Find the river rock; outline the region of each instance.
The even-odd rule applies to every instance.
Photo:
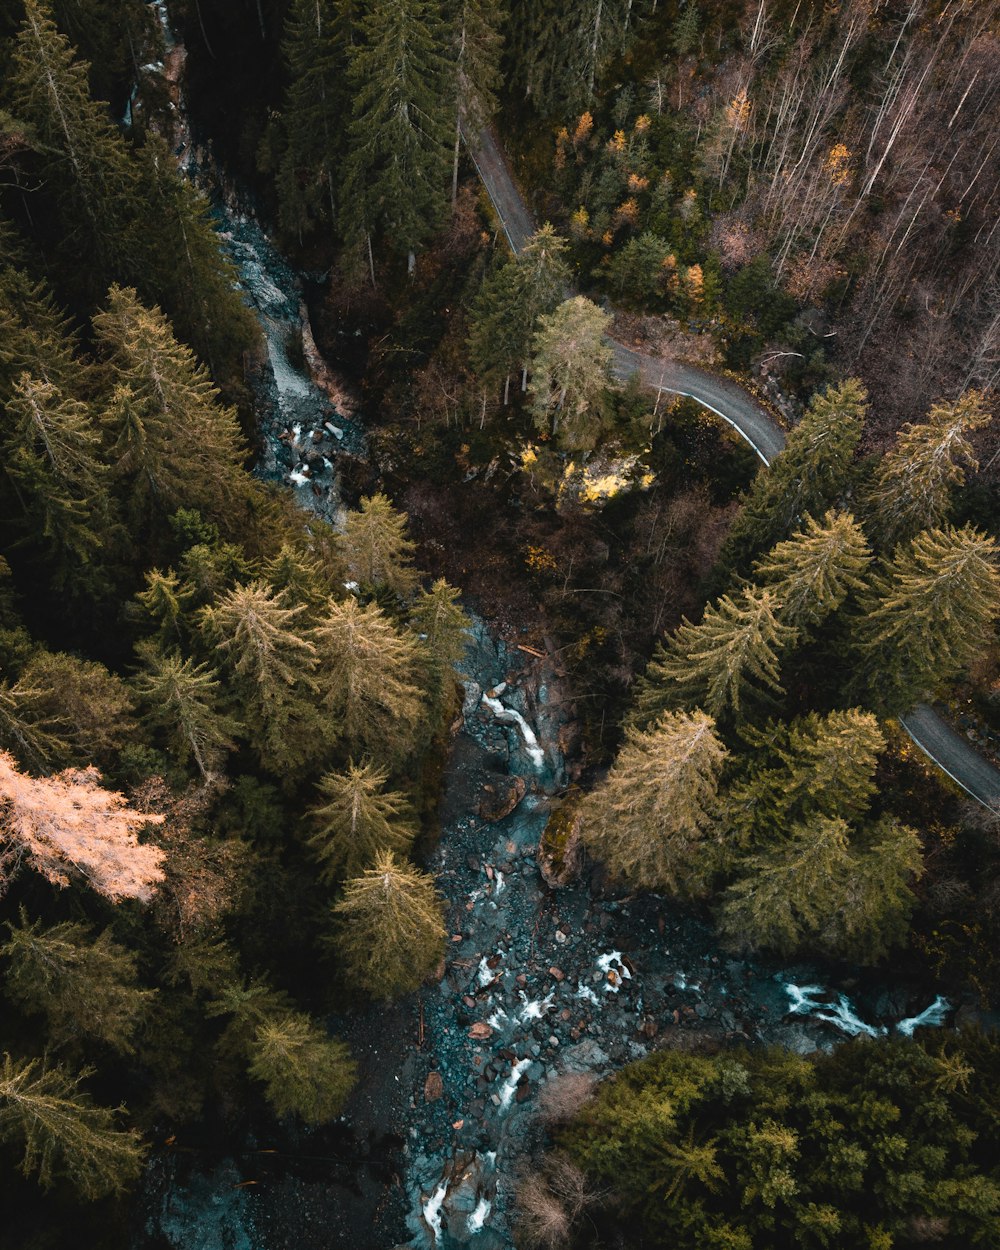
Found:
[[[526,780],[520,776],[513,776],[499,786],[485,786],[486,792],[481,800],[479,811],[481,818],[488,821],[498,821],[509,815],[518,805],[524,797],[527,789]]]
[[[436,1101],[442,1097],[444,1092],[444,1085],[443,1078],[440,1072],[433,1070],[429,1072],[425,1081],[424,1094],[425,1101],[430,1102]]]
[[[469,1029],[469,1037],[474,1040],[484,1041],[490,1039],[494,1032],[488,1023],[481,1021],[476,1021]]]

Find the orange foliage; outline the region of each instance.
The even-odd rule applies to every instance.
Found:
[[[128,897],[147,901],[165,875],[161,866],[165,854],[159,847],[139,844],[136,832],[147,824],[160,824],[163,817],[130,809],[124,795],[101,788],[99,772],[94,768],[68,769],[52,777],[35,778],[18,771],[13,756],[0,751],[0,888],[24,859],[52,883],[65,887],[76,874],[114,903]]]
[[[615,232],[625,226],[635,229],[639,223],[640,213],[639,205],[635,198],[629,197],[614,212],[612,220],[612,227]]]

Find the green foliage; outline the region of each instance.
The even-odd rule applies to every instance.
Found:
[[[360,509],[347,514],[342,541],[345,560],[349,576],[364,592],[370,594],[385,590],[401,599],[409,599],[419,578],[412,566],[415,544],[406,537],[407,517],[395,510],[387,496],[379,493],[362,499]]]
[[[403,793],[385,790],[389,772],[368,762],[358,765],[351,762],[344,773],[327,773],[316,785],[324,801],[311,809],[310,816],[317,830],[307,841],[321,863],[323,879],[328,881],[357,876],[383,853],[391,851],[404,855],[409,851],[417,832],[417,825],[411,805]]]
[[[441,902],[431,877],[406,863],[398,863],[388,851],[360,876],[347,881],[343,896],[332,909],[336,924],[335,944],[348,972],[365,991],[378,998],[388,998],[417,989],[434,970],[443,956],[446,935]]]
[[[849,513],[829,510],[819,523],[807,514],[804,526],[789,539],[779,543],[762,559],[755,563],[753,573],[754,583],[771,589],[780,605],[780,613],[784,622],[796,628],[814,628],[839,609],[850,593],[859,591],[865,587],[864,575],[871,561],[871,552],[862,530]]]
[[[624,745],[608,777],[587,797],[582,807],[583,837],[588,849],[607,862],[612,873],[635,887],[692,896],[705,893],[719,854],[711,836],[718,830],[718,780],[727,751],[715,733],[713,720],[701,711],[663,714],[648,731],[629,729]]]
[[[604,429],[607,413],[607,391],[611,381],[612,350],[605,339],[611,316],[583,297],[577,296],[563,302],[552,314],[539,317],[531,364],[531,394],[536,427],[543,432],[550,432],[560,447],[568,451],[590,451],[595,447]]]
[[[710,1058],[666,1049],[608,1079],[559,1141],[584,1171],[591,1188],[610,1188],[600,1208],[588,1210],[599,1243],[626,1229],[623,1244],[631,1246],[723,1247],[882,1246],[915,1244],[914,1230],[929,1229],[948,1242],[990,1245],[1000,1210],[1000,1120],[977,1105],[977,1091],[988,1091],[997,1078],[1000,1049],[995,1039],[968,1033],[848,1042],[807,1059],[778,1049],[725,1052]],[[959,1063],[962,1085],[941,1081]]]
[[[429,590],[420,590],[412,603],[409,619],[410,628],[420,641],[428,676],[426,687],[434,704],[443,709],[449,701],[449,693],[454,691],[459,667],[465,660],[472,623],[458,602],[460,592],[442,579],[437,579]]]
[[[19,923],[9,923],[10,938],[0,949],[0,954],[9,962],[5,978],[7,994],[27,1012],[45,1015],[50,1042],[57,1047],[92,1038],[126,1055],[134,1050],[133,1035],[147,1013],[154,992],[138,986],[136,954],[114,941],[108,929],[93,938],[85,925],[67,922],[45,928],[40,920],[29,922],[22,907]]]
[[[37,1174],[39,1183],[46,1188],[57,1178],[67,1178],[83,1199],[90,1200],[128,1189],[140,1177],[145,1151],[135,1131],[116,1128],[116,1112],[95,1104],[80,1086],[91,1070],[73,1076],[61,1066],[47,1067],[38,1059],[18,1060],[5,1053],[0,1071],[0,1138],[24,1148],[21,1169],[25,1175]]]
[[[258,1025],[250,1050],[249,1075],[264,1084],[266,1096],[276,1116],[294,1115],[310,1125],[326,1123],[338,1116],[356,1079],[356,1066],[345,1043],[329,1037],[301,1012],[289,1012],[275,1018],[266,1019]]]

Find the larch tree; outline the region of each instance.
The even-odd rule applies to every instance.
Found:
[[[582,808],[582,837],[590,852],[607,863],[612,875],[634,887],[696,898],[707,889],[718,855],[712,840],[719,820],[718,783],[727,751],[717,735],[712,718],[701,711],[664,713],[649,730],[628,729],[624,744],[608,776],[586,799]]]
[[[389,851],[405,856],[411,848],[418,830],[415,814],[407,796],[401,792],[387,790],[388,770],[376,766],[369,761],[361,764],[350,762],[343,772],[325,774],[316,785],[323,801],[310,809],[309,815],[315,831],[306,841],[321,864],[321,875],[326,882],[357,876],[383,853]]]
[[[179,508],[196,508],[212,519],[227,520],[237,530],[242,519],[233,514],[234,501],[246,493],[242,480],[243,442],[234,411],[218,403],[218,392],[189,349],[175,339],[170,324],[159,309],[144,307],[134,290],[111,287],[105,311],[94,317],[94,328],[109,365],[113,389],[104,417],[109,455],[117,475],[127,485],[129,510],[137,526],[150,516],[162,521]]]
[[[0,749],[10,752],[22,765],[38,772],[47,772],[71,750],[66,737],[68,726],[62,717],[39,718],[37,714],[37,701],[45,692],[25,681],[22,676],[15,683],[5,679],[0,680]]]
[[[595,447],[606,422],[607,394],[611,381],[612,348],[604,341],[612,318],[589,299],[577,296],[563,302],[552,314],[540,317],[534,340],[531,367],[532,406],[536,427],[551,434],[562,448],[569,451],[590,451]]]
[[[347,512],[342,543],[349,576],[366,594],[386,590],[402,599],[409,598],[416,586],[419,577],[413,567],[414,544],[406,535],[407,517],[395,509],[386,495],[379,493],[362,499],[359,510]]]
[[[6,403],[15,383],[24,374],[54,386],[64,393],[76,394],[89,378],[90,369],[77,354],[77,336],[65,314],[57,308],[53,294],[43,282],[32,280],[24,270],[15,264],[0,266],[0,402]]]
[[[849,513],[829,510],[819,523],[807,514],[803,528],[790,538],[779,543],[763,558],[754,565],[753,578],[755,584],[771,589],[781,605],[780,614],[785,624],[804,629],[817,626],[841,607],[849,594],[863,590],[866,583],[864,576],[872,558],[871,550],[862,530]]]
[[[92,1038],[123,1054],[133,1053],[133,1038],[156,992],[139,986],[136,954],[113,940],[110,929],[94,936],[85,925],[69,922],[44,927],[40,919],[30,923],[22,907],[19,922],[8,923],[10,937],[0,948],[0,953],[9,963],[4,977],[8,996],[30,1014],[41,1013],[46,1017],[48,1038],[57,1047]]]
[[[126,682],[97,661],[84,660],[70,654],[38,649],[23,669],[19,684],[23,689],[25,713],[39,726],[58,725],[62,748],[53,754],[51,761],[63,766],[95,763],[103,768],[116,764],[118,752],[135,737],[134,700]]]
[[[19,772],[11,755],[0,751],[0,886],[10,879],[23,860],[55,885],[66,886],[75,878],[83,880],[113,903],[128,898],[148,901],[163,878],[163,850],[138,841],[138,830],[163,820],[160,816],[131,809],[121,794],[103,789],[96,768],[70,769],[51,777],[35,778]]]
[[[442,579],[437,579],[429,590],[420,590],[414,599],[409,616],[409,626],[418,639],[428,675],[426,687],[434,705],[444,709],[449,701],[449,692],[454,690],[459,667],[464,661],[471,636],[472,622],[459,603],[460,592]]]
[[[328,614],[317,628],[317,643],[322,664],[323,701],[334,717],[335,728],[349,752],[368,752],[377,760],[389,760],[409,754],[418,743],[418,728],[425,714],[425,703],[419,686],[420,658],[416,639],[399,631],[374,603],[362,607],[353,597],[341,602],[331,601]]]
[[[879,460],[871,500],[872,527],[887,547],[912,538],[921,530],[941,525],[948,519],[955,489],[964,484],[966,468],[976,469],[977,462],[967,435],[988,423],[992,417],[980,392],[968,391],[957,402],[934,404],[924,422],[903,425],[893,448]]]
[[[840,502],[850,486],[854,453],[859,442],[867,408],[868,393],[858,379],[849,379],[813,396],[801,420],[789,434],[784,450],[775,457],[767,472],[758,472],[720,554],[720,563],[737,573],[748,570],[754,558],[784,539],[801,524],[806,514],[816,518]]]
[[[452,132],[449,52],[446,29],[437,0],[372,0],[359,24],[358,37],[350,52],[349,79],[352,90],[352,116],[348,131],[349,147],[341,189],[344,204],[350,206],[344,220],[357,220],[369,237],[376,230],[394,250],[408,256],[412,270],[415,253],[443,221],[446,210]]]
[[[436,968],[444,953],[446,933],[441,900],[431,877],[411,865],[397,862],[389,851],[359,877],[347,881],[342,898],[332,908],[336,924],[334,943],[350,976],[375,998],[388,998],[417,989]]]
[[[345,1043],[329,1036],[306,1014],[295,1011],[287,1011],[266,1018],[258,1024],[249,1048],[249,1075],[264,1085],[265,1095],[276,1116],[297,1116],[310,1126],[326,1123],[338,1116],[356,1080],[356,1066]]]
[[[224,693],[217,675],[206,665],[184,657],[175,651],[165,652],[148,642],[137,650],[144,668],[133,680],[133,687],[144,709],[143,721],[150,728],[163,734],[168,748],[182,767],[193,761],[203,781],[216,774],[227,754],[234,749],[234,738],[242,731],[239,722],[226,712],[223,703]]]
[[[139,1179],[147,1150],[135,1131],[118,1128],[116,1121],[125,1108],[113,1110],[96,1105],[80,1085],[90,1072],[73,1075],[61,1066],[46,1067],[40,1059],[18,1060],[5,1053],[0,1069],[0,1138],[23,1150],[21,1169],[26,1176],[36,1175],[41,1186],[48,1187],[57,1179],[65,1177],[84,1199],[90,1200],[125,1191]]]
[[[278,772],[302,767],[325,736],[317,702],[318,683],[314,672],[318,664],[317,644],[311,629],[302,627],[303,605],[287,607],[281,596],[259,580],[236,587],[202,612],[201,627],[207,642],[212,643],[232,678],[232,687],[252,745],[268,769]]]
[[[950,527],[926,531],[898,549],[882,571],[872,579],[871,591],[861,604],[863,614],[857,623],[857,639],[864,661],[863,676],[878,706],[893,712],[905,712],[921,696],[952,679],[984,650],[1000,611],[1000,576],[996,570],[997,550],[995,539],[968,525],[958,529]]]
[[[660,644],[642,681],[636,701],[636,721],[645,726],[663,711],[682,706],[700,706],[714,718],[727,711],[739,718],[745,698],[765,691],[780,692],[779,654],[796,639],[796,631],[780,621],[780,604],[771,590],[749,587],[735,600],[726,595],[706,607],[702,621],[695,626],[685,618],[665,644]]]

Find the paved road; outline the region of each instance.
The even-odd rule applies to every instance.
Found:
[[[624,379],[637,373],[647,385],[691,398],[733,426],[767,466],[784,446],[784,434],[765,409],[735,382],[681,362],[652,357],[611,338],[616,375]],[[926,704],[921,704],[900,720],[909,735],[926,755],[973,798],[992,810],[1000,811],[1000,771],[977,752]],[[473,140],[466,134],[466,144],[514,253],[521,250],[537,226],[513,179],[504,156],[491,130],[484,130]]]

